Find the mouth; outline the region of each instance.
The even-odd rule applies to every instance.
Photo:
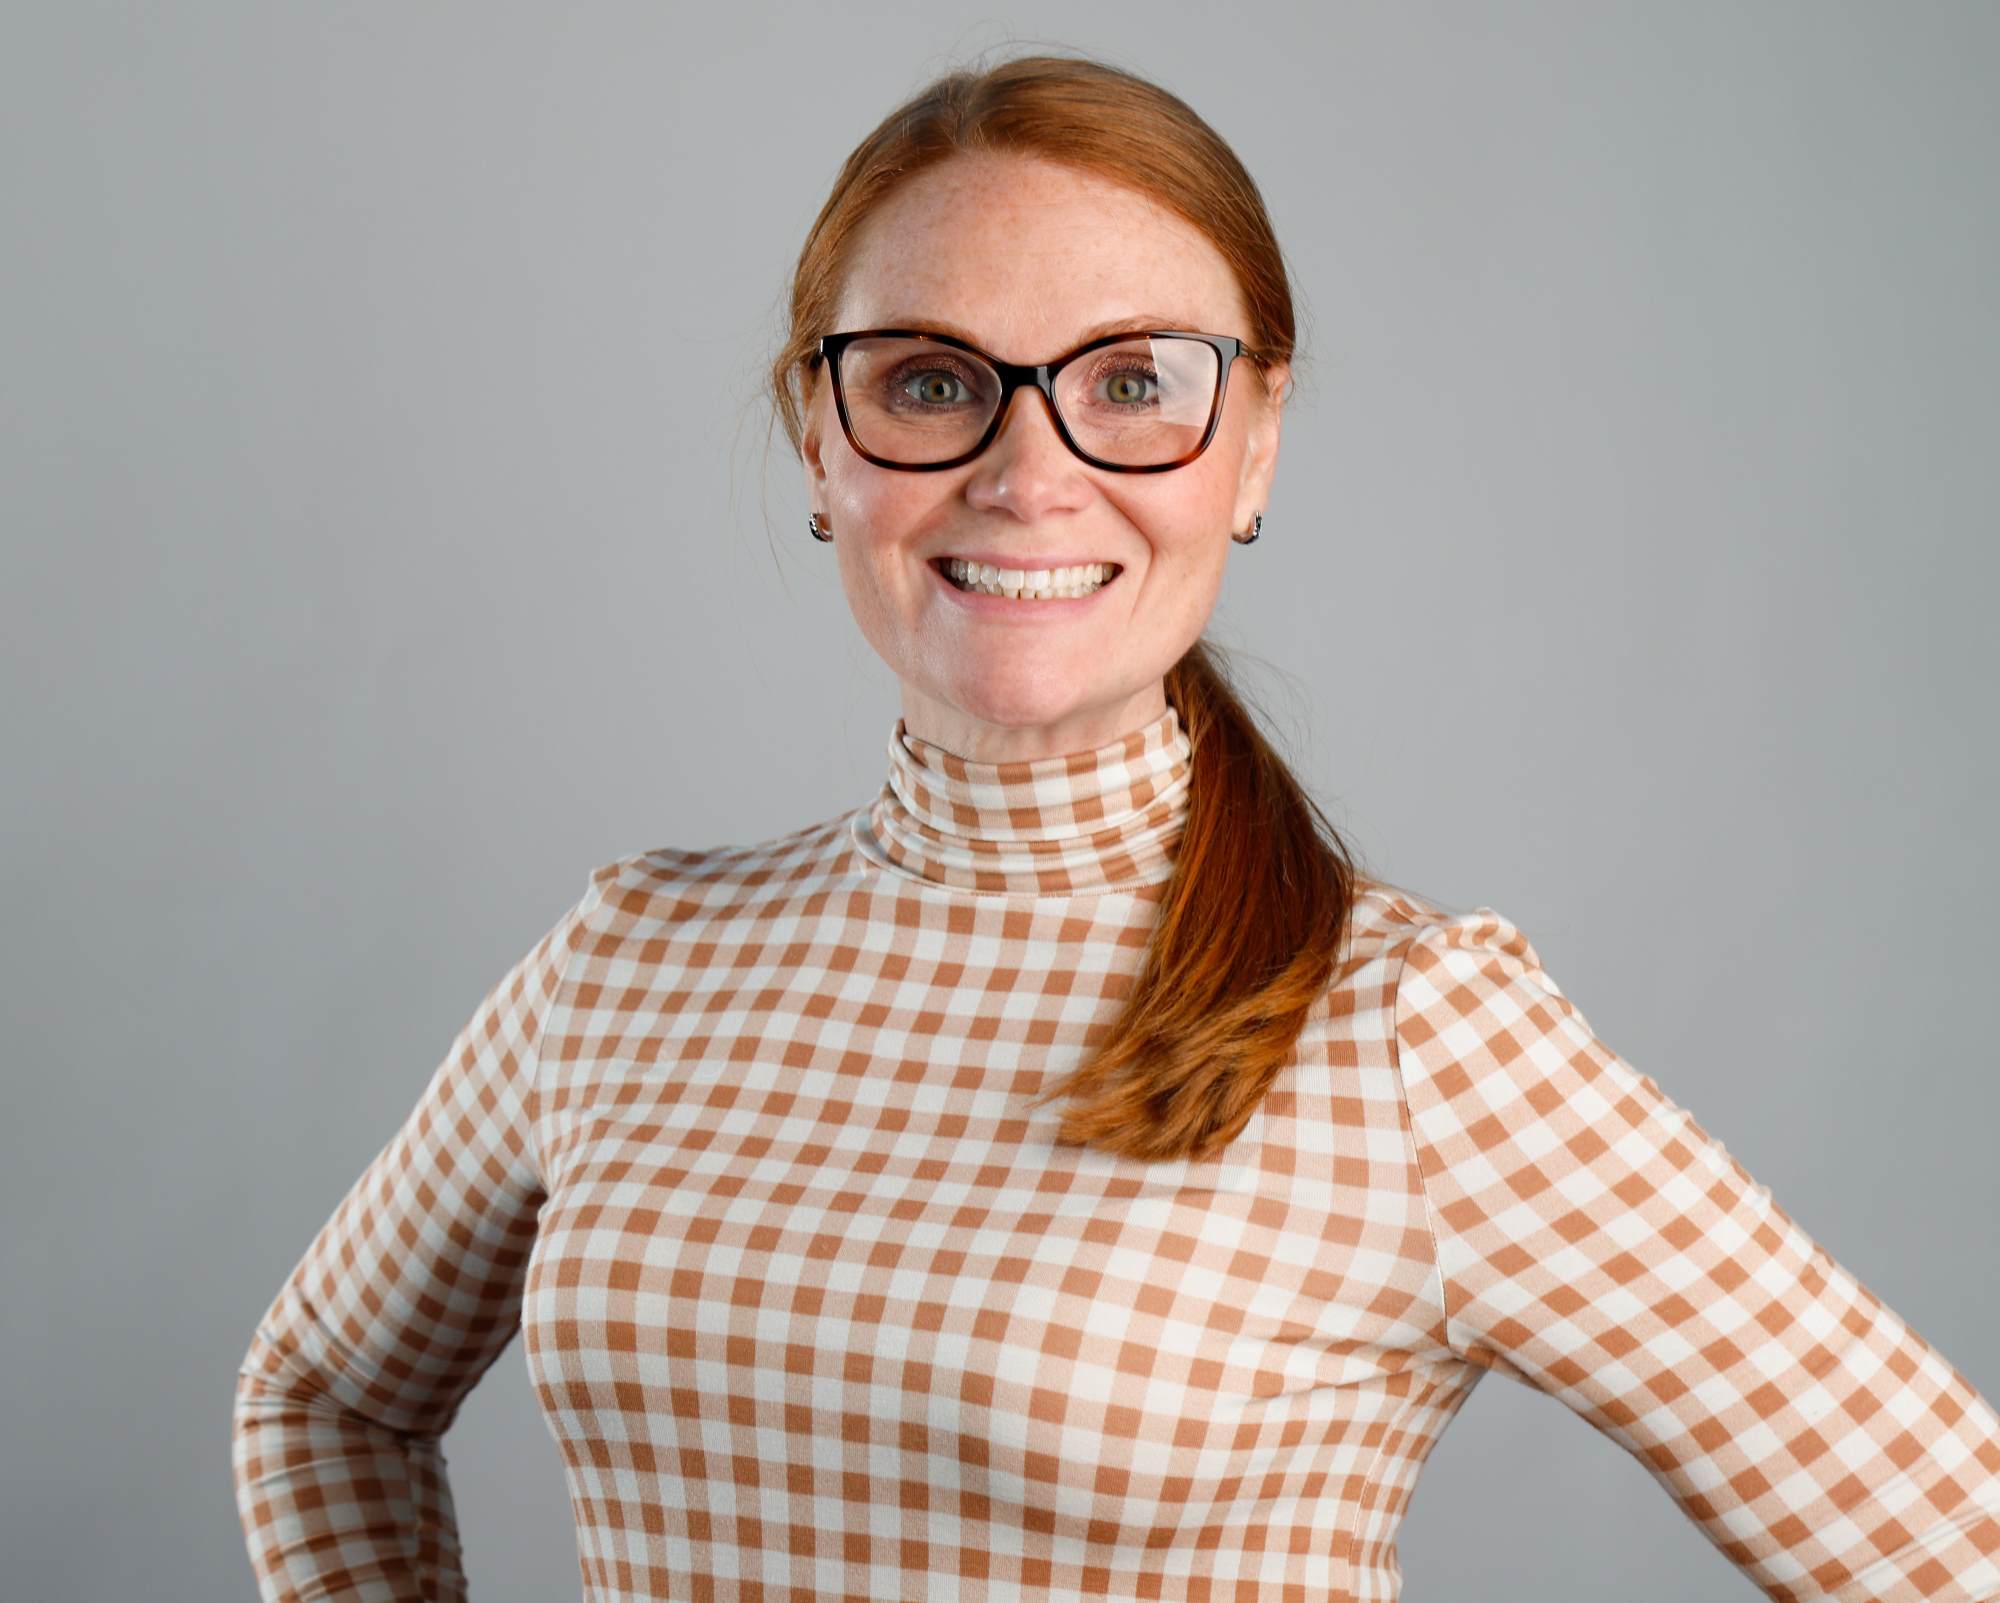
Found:
[[[1112,583],[1122,570],[1122,564],[1103,562],[1047,568],[1007,568],[968,562],[961,558],[945,557],[931,560],[930,566],[951,586],[962,593],[1021,601],[1080,600]]]

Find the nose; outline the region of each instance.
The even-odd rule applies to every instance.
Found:
[[[1064,443],[1051,399],[1033,385],[1021,385],[1010,398],[1007,412],[985,455],[1003,451],[1012,455],[1052,453],[1078,466],[1082,465]],[[1032,420],[1040,418],[1039,426]]]
[[[972,472],[963,489],[968,505],[985,510],[1002,510],[1029,524],[1050,516],[1083,508],[1092,494],[1089,467],[1062,441],[1050,399],[1034,386],[1021,386],[1009,400],[1009,410],[989,447],[971,464]]]

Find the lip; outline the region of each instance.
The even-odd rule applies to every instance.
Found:
[[[1091,607],[1123,577],[1123,567],[1109,580],[1086,596],[1039,599],[1015,599],[1004,596],[987,595],[958,588],[944,572],[942,564],[947,559],[939,558],[927,564],[941,590],[955,604],[979,615],[1019,617],[1024,620],[1077,614]],[[1082,563],[1057,562],[1045,564],[1037,562],[1037,566],[1076,566]],[[984,561],[989,559],[966,556],[967,561]]]

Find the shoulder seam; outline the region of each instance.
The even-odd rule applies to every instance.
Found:
[[[563,950],[557,962],[553,987],[535,1032],[527,1077],[527,1137],[531,1164],[546,1197],[549,1179],[537,1137],[542,1105],[541,1084],[545,1041],[566,989],[570,972],[582,948],[591,913],[604,904],[609,887],[621,877],[626,859],[619,858],[591,869],[586,890],[564,915],[557,925]]]
[[[1410,953],[1446,923],[1463,915],[1448,913],[1414,929],[1402,947],[1390,996],[1389,1040],[1400,1116],[1417,1176],[1419,1194],[1432,1247],[1433,1264],[1438,1280],[1446,1348],[1461,1358],[1466,1357],[1453,1340],[1451,1328],[1454,1316],[1451,1304],[1451,1290],[1443,1259],[1441,1239],[1425,1173],[1420,1144],[1415,1134],[1413,1117],[1402,1060],[1402,989]]]
[[[655,846],[619,859],[595,872],[609,876],[628,865],[648,862],[665,867],[730,869],[741,864],[789,854],[818,837],[830,841],[838,839],[848,830],[850,819],[869,805],[865,804],[787,832],[752,842],[725,842],[699,848]]]

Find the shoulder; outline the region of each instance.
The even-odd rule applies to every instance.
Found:
[[[1383,1033],[1391,1040],[1405,1085],[1448,1100],[1463,1099],[1476,1083],[1486,1087],[1464,1106],[1487,1110],[1525,1096],[1533,1104],[1549,1101],[1558,1082],[1566,1088],[1559,1101],[1585,1093],[1587,1082],[1624,1071],[1611,1068],[1616,1055],[1598,1039],[1589,1020],[1548,972],[1532,940],[1512,918],[1492,906],[1451,907],[1394,887],[1381,887],[1364,897],[1379,954]]]
[[[858,858],[851,829],[858,810],[851,810],[763,841],[692,848],[661,845],[621,856],[593,867],[581,906],[585,921],[600,933],[629,933],[634,930],[701,922],[789,903],[834,887],[855,874]]]
[[[1558,1014],[1573,1012],[1528,935],[1508,914],[1486,904],[1462,907],[1384,881],[1369,879],[1359,885],[1350,918],[1346,961],[1339,967],[1340,982],[1370,991],[1387,1013],[1385,1024],[1407,1046],[1474,1020],[1483,1032],[1521,1022],[1528,1012],[1543,1029],[1556,1024]]]
[[[1464,908],[1380,879],[1365,878],[1358,885],[1350,917],[1349,942],[1357,960],[1380,957],[1400,967],[1414,960],[1421,968],[1445,952],[1483,950],[1513,954],[1539,968],[1539,957],[1524,933],[1507,914],[1484,904]]]

